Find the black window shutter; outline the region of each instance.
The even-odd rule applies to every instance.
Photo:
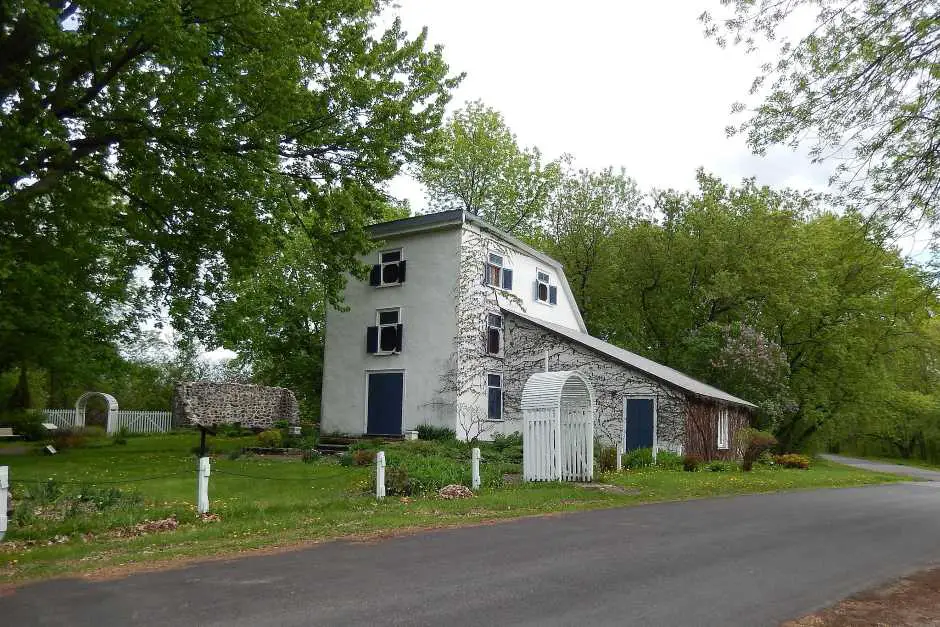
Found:
[[[369,280],[370,286],[379,286],[381,282],[381,265],[377,264],[372,266],[370,273]]]
[[[405,283],[406,264],[406,260],[402,260],[399,264],[399,283]]]
[[[557,304],[557,286],[549,286],[549,304]]]
[[[367,343],[367,353],[373,354],[378,352],[378,326],[369,326],[367,329],[366,345]]]
[[[402,351],[403,335],[403,325],[398,323],[397,328],[397,342],[396,349],[399,353]]]
[[[497,420],[501,419],[501,389],[499,388],[490,387],[488,390],[488,418]]]
[[[489,285],[489,275],[490,265],[488,264],[484,264],[483,267],[483,279],[482,284],[485,285]]]
[[[513,274],[511,269],[505,268],[502,271],[502,286],[504,289],[511,290],[512,288],[512,280]]]
[[[500,350],[500,330],[495,328],[489,328],[488,335],[487,352],[491,354],[499,354]]]

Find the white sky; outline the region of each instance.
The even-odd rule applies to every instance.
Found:
[[[655,2],[600,0],[559,1],[553,0],[399,0],[397,11],[407,32],[416,34],[427,25],[431,43],[443,44],[445,58],[454,72],[466,72],[466,78],[454,94],[450,111],[475,98],[500,111],[522,145],[539,147],[547,160],[568,152],[574,155],[577,166],[595,169],[622,165],[643,189],[658,188],[695,189],[695,169],[702,167],[732,184],[752,175],[763,185],[825,190],[830,169],[825,165],[814,165],[803,155],[782,147],[761,158],[751,154],[740,137],[728,138],[724,128],[735,121],[730,112],[732,103],[745,98],[761,60],[733,47],[724,50],[705,38],[698,17],[705,9],[721,14],[719,0],[674,0]],[[409,200],[413,209],[420,212],[426,205],[422,187],[410,177],[400,177],[389,186],[390,193]],[[903,246],[905,253],[919,252],[924,242],[907,240]]]

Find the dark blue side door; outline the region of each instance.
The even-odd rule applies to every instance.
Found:
[[[368,373],[368,384],[367,433],[381,435],[400,435],[402,431],[403,383],[403,373],[397,372]]]
[[[654,404],[652,399],[635,399],[627,398],[626,403],[626,438],[625,449],[629,451],[641,448],[652,448],[654,443]]]

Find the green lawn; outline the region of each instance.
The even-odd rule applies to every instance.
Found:
[[[390,497],[379,503],[369,494],[371,467],[342,466],[332,457],[305,464],[295,458],[245,457],[229,460],[224,453],[254,442],[253,438],[213,438],[217,452],[210,480],[211,510],[220,520],[202,522],[195,513],[196,461],[190,450],[196,443],[196,435],[185,433],[132,438],[123,446],[104,441],[94,447],[68,450],[54,456],[4,454],[12,445],[0,445],[0,465],[9,465],[15,498],[23,499],[26,490],[44,494],[52,504],[12,519],[5,543],[0,543],[0,582],[20,581],[131,565],[289,545],[347,536],[372,535],[394,530],[458,525],[512,517],[682,499],[793,489],[853,486],[899,480],[895,478],[817,461],[811,470],[757,469],[753,473],[700,471],[695,473],[650,469],[603,476],[598,480],[626,488],[618,492],[593,491],[574,484],[528,484],[494,487],[507,465],[484,462],[484,488],[472,499],[449,501],[431,495],[408,498]],[[437,449],[428,443],[387,444],[389,467]],[[138,522],[173,517],[180,523],[176,530],[134,535],[129,530]],[[436,468],[441,459],[417,459]],[[464,452],[458,444],[446,450]],[[484,460],[497,458],[484,450]],[[54,503],[70,503],[66,510]],[[61,492],[70,498],[55,500]]]

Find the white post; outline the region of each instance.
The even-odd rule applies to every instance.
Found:
[[[471,463],[472,469],[471,488],[474,490],[478,490],[481,484],[480,477],[480,448],[474,447],[471,453]]]
[[[386,496],[385,475],[385,466],[386,464],[384,451],[379,451],[376,455],[376,498],[381,499]]]
[[[198,482],[198,491],[197,510],[199,514],[207,513],[209,509],[208,484],[208,480],[210,473],[210,457],[202,457],[199,459]]]
[[[0,541],[2,541],[8,528],[8,519],[7,514],[9,486],[9,466],[0,466]]]
[[[622,458],[624,453],[623,448],[623,444],[618,442],[616,449],[616,471],[621,473],[622,469]]]

